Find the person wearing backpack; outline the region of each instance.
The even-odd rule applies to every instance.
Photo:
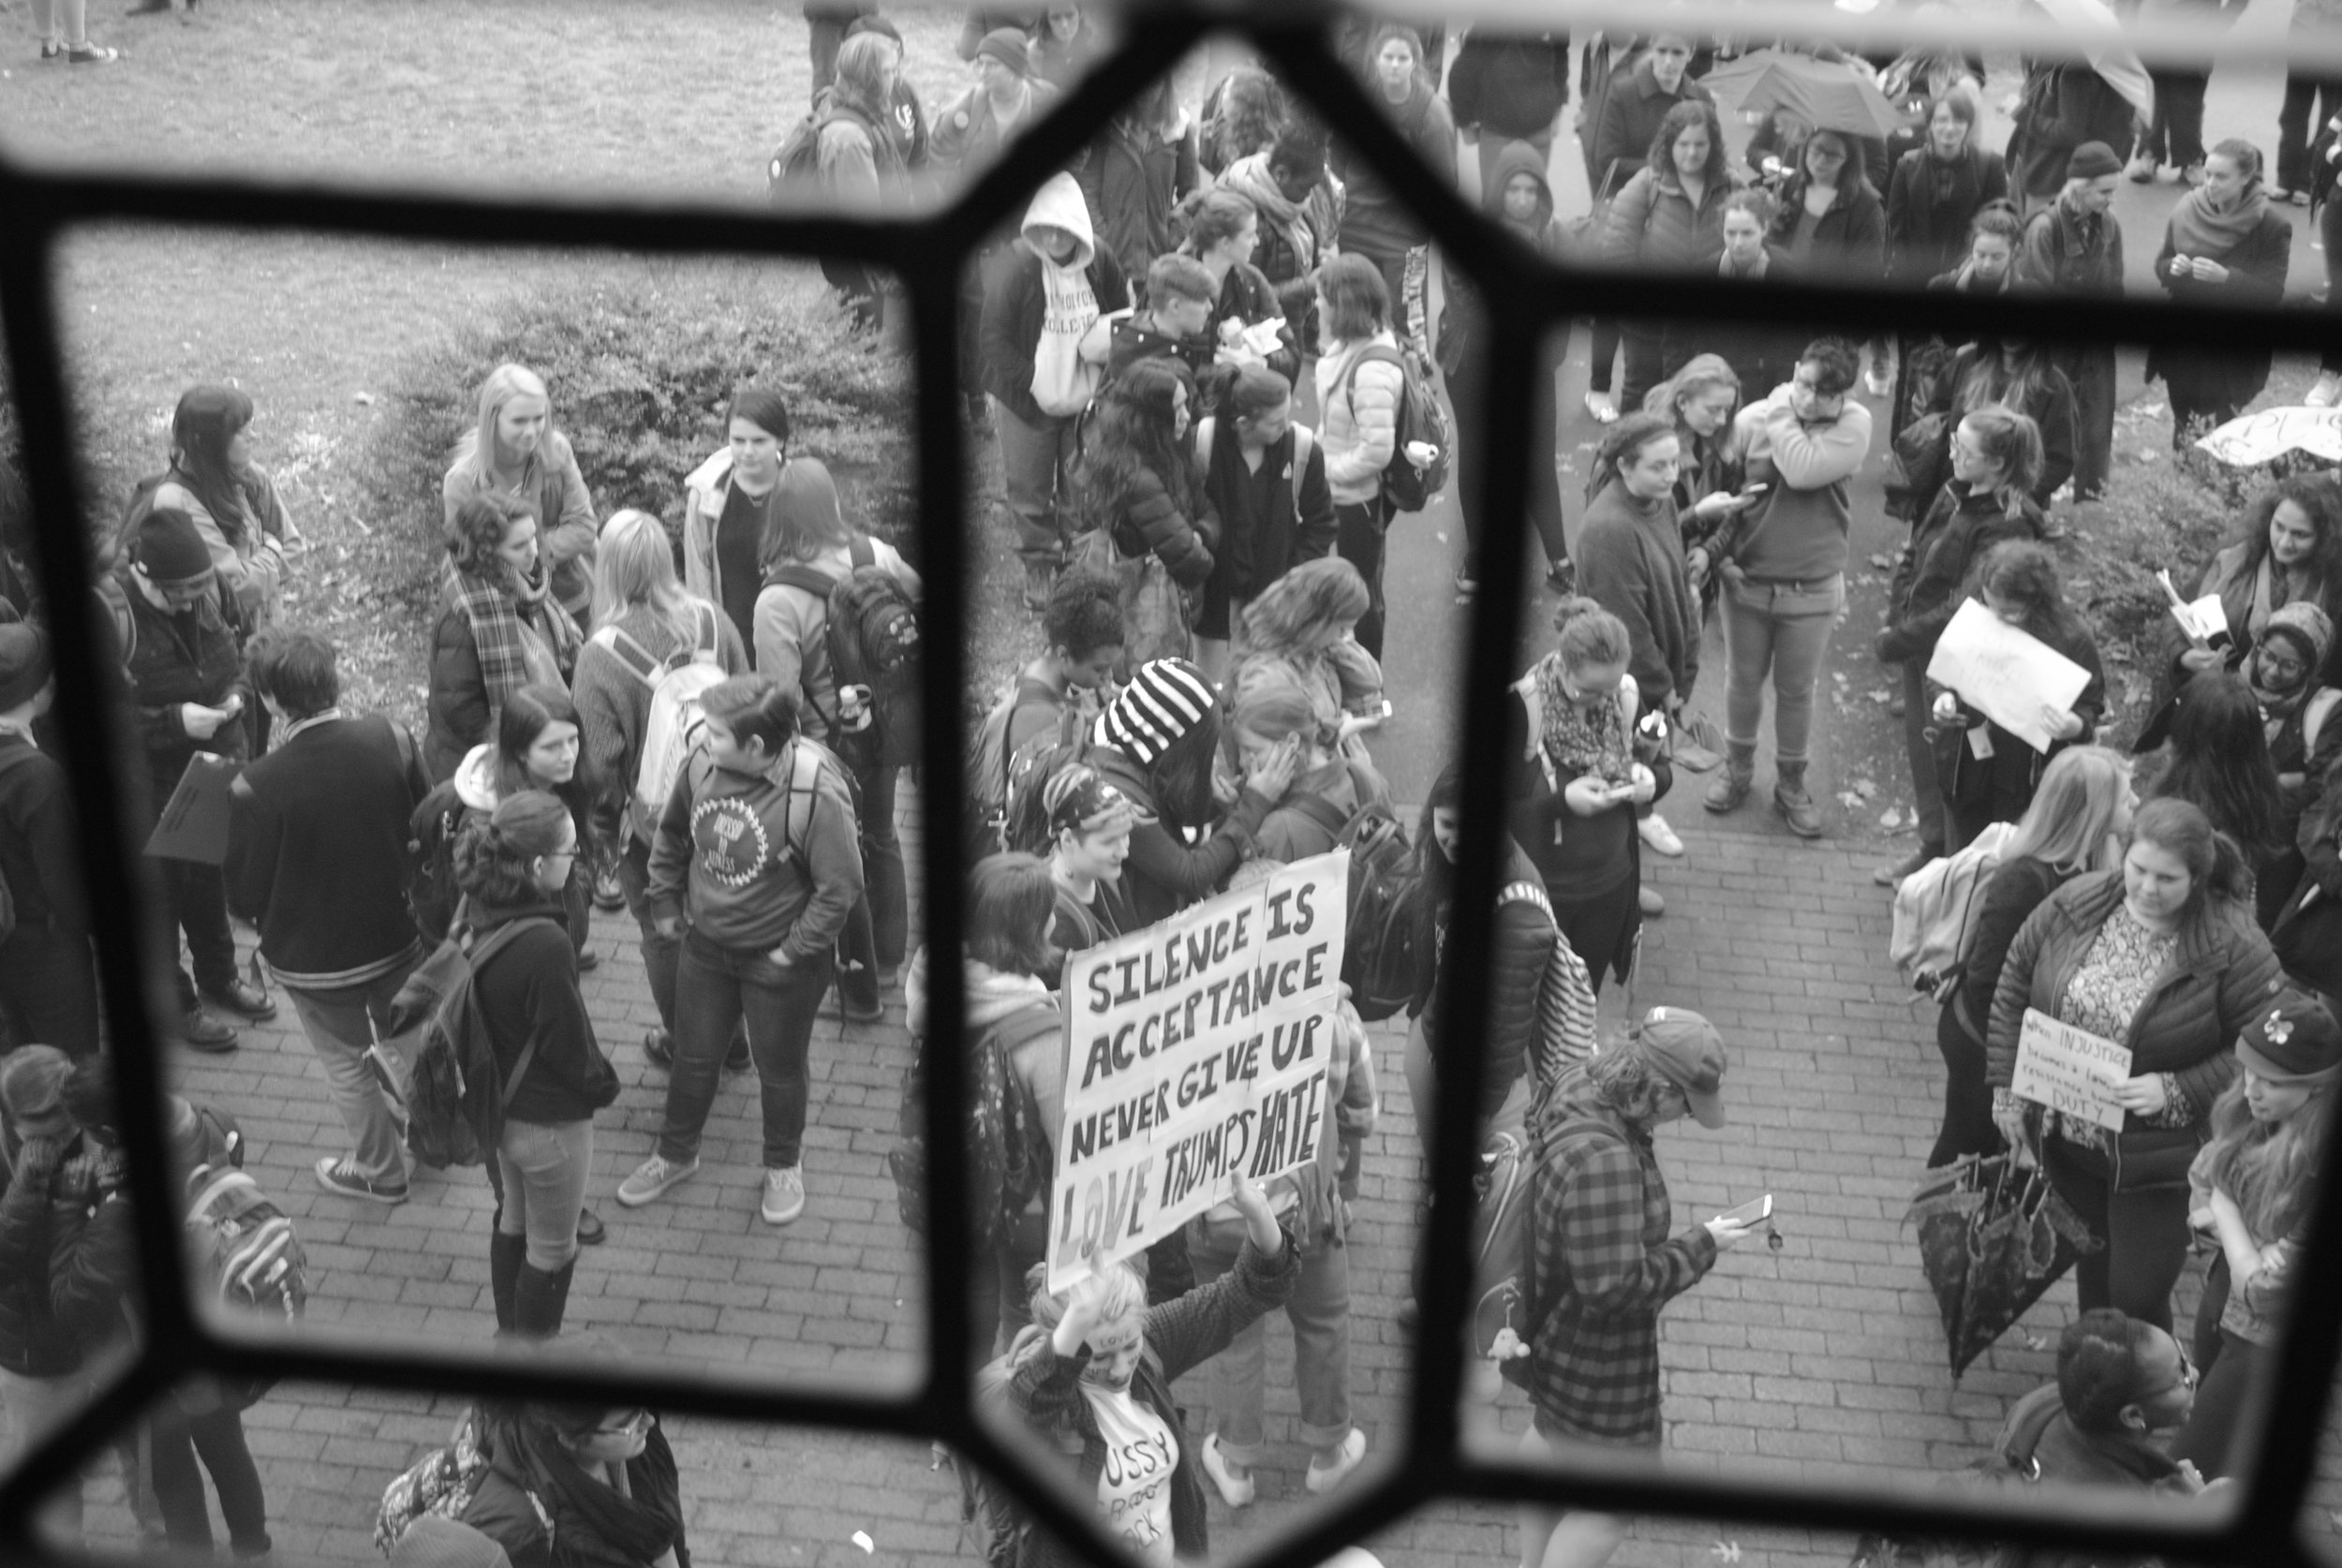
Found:
[[[817,96],[813,112],[813,170],[826,201],[850,211],[874,212],[897,200],[907,177],[903,155],[892,130],[899,45],[877,34],[866,33],[846,39],[837,54],[835,83]],[[882,333],[902,307],[903,296],[891,273],[858,261],[823,258],[820,266],[852,314],[857,327]]]
[[[683,769],[658,826],[650,864],[649,903],[662,934],[680,936],[675,1053],[658,1146],[618,1189],[619,1202],[631,1208],[651,1203],[699,1170],[699,1144],[731,1033],[743,1017],[762,1086],[763,1180],[760,1213],[770,1225],[789,1224],[806,1202],[801,1158],[809,1087],[808,1051],[816,1011],[830,982],[836,948],[864,887],[850,784],[839,762],[797,732],[798,693],[761,673],[716,685],[703,698],[706,739]]]
[[[126,1334],[135,1335],[139,1265],[117,1118],[118,1101],[108,1058],[94,1055],[77,1063],[65,1083],[61,1102],[79,1134],[82,1151],[58,1169],[51,1199],[67,1210],[53,1239],[50,1278],[51,1309],[59,1321],[76,1325],[86,1357],[104,1354]],[[266,1558],[272,1550],[265,1493],[242,1425],[242,1403],[224,1398],[206,1410],[189,1410],[195,1389],[184,1386],[151,1406],[143,1423],[146,1474],[170,1547],[207,1556],[215,1546],[202,1474],[209,1473],[234,1557],[244,1561]],[[168,1154],[175,1175],[189,1168],[188,1148],[176,1140]]]
[[[1635,809],[1663,792],[1670,771],[1661,757],[1642,758],[1638,747],[1638,690],[1628,668],[1633,645],[1623,623],[1589,598],[1571,598],[1555,610],[1556,646],[1510,688],[1508,739],[1512,835],[1541,873],[1555,919],[1597,985],[1613,975],[1623,983],[1632,976],[1644,914],[1640,895],[1640,845]]]
[[[469,994],[495,1059],[502,1100],[501,1129],[494,1151],[498,1204],[490,1244],[491,1290],[500,1333],[546,1339],[559,1333],[578,1254],[580,1220],[592,1162],[594,1114],[615,1102],[620,1087],[615,1070],[601,1052],[578,982],[575,957],[567,934],[562,892],[572,883],[580,839],[571,809],[551,794],[525,789],[503,797],[484,820],[468,822],[455,845],[457,882],[467,898],[467,930],[476,954]]]
[[[457,444],[442,485],[443,525],[452,534],[465,501],[485,494],[518,501],[537,521],[537,554],[553,603],[581,623],[589,612],[592,559],[598,527],[594,506],[570,440],[550,423],[551,399],[544,381],[526,366],[505,362],[484,378],[477,393],[477,421]]]
[[[1986,1076],[1986,1036],[1995,990],[2011,943],[2032,912],[2075,875],[2118,868],[2135,805],[2129,760],[2103,747],[2079,746],[2061,750],[2049,763],[2031,805],[2006,842],[1988,875],[1953,988],[1944,995],[1936,1039],[1947,1071],[1943,1123],[1927,1162],[1931,1169],[1948,1165],[1964,1155],[1996,1155],[2006,1145],[1992,1117],[1992,1094]]]
[[[1119,593],[1112,580],[1095,572],[1073,571],[1059,578],[1043,617],[1045,651],[1025,666],[987,711],[970,751],[966,774],[971,806],[970,864],[1008,847],[1012,826],[1008,808],[1018,785],[1047,751],[1078,747],[1080,738],[1114,688],[1114,677],[1126,657]]]
[[[338,1195],[394,1206],[408,1195],[399,1113],[369,1064],[369,1049],[391,1034],[389,1004],[422,955],[406,896],[409,818],[430,789],[413,737],[385,714],[344,715],[335,648],[314,630],[262,631],[247,651],[253,687],[279,729],[275,748],[248,766],[231,787],[228,853],[223,869],[230,909],[259,927],[260,954],[282,983],[326,1077],[329,1095],[350,1137],[349,1153],[319,1157],[313,1167],[320,1187]]]
[[[54,696],[47,638],[31,624],[0,623],[0,881],[14,915],[12,926],[0,936],[0,998],[20,1042],[50,1044],[75,1058],[96,1052],[99,1044],[99,1003],[84,884],[78,859],[73,787],[62,764],[38,747],[35,727]]]
[[[1334,505],[1338,553],[1356,567],[1369,587],[1370,607],[1356,628],[1359,643],[1379,659],[1383,644],[1385,533],[1397,507],[1385,491],[1384,473],[1398,452],[1400,414],[1406,397],[1408,373],[1389,320],[1390,296],[1382,273],[1366,257],[1346,253],[1329,259],[1318,273],[1315,308],[1320,325],[1320,354],[1314,373],[1326,476]]]
[[[1285,377],[1266,364],[1253,364],[1238,370],[1217,414],[1196,422],[1195,452],[1206,496],[1222,520],[1223,533],[1194,627],[1197,664],[1216,682],[1227,673],[1230,641],[1245,624],[1245,609],[1255,597],[1298,564],[1331,555],[1338,530],[1323,448],[1314,432],[1293,418],[1292,386]],[[1232,439],[1218,438],[1224,427]]]
[[[115,569],[109,602],[126,682],[147,759],[142,810],[156,821],[200,752],[236,765],[249,755],[250,730],[241,717],[252,700],[243,664],[233,600],[221,587],[207,546],[187,513],[159,508],[139,524],[131,549]],[[167,951],[174,953],[184,930],[195,975],[181,968],[176,974],[185,1043],[200,1051],[222,1052],[236,1048],[235,1030],[204,1015],[202,1000],[259,1023],[274,1017],[277,1009],[266,991],[240,975],[219,867],[184,859],[156,860],[168,923]]]
[[[1086,761],[1130,801],[1143,819],[1134,827],[1123,874],[1134,924],[1148,925],[1211,895],[1244,859],[1257,852],[1257,830],[1298,770],[1299,748],[1289,740],[1259,756],[1249,766],[1235,804],[1222,814],[1213,794],[1213,767],[1221,749],[1223,710],[1220,698],[1195,667],[1183,660],[1157,660],[1142,666],[1092,726]]]
[[[595,561],[594,633],[580,651],[572,690],[582,741],[581,773],[603,783],[592,812],[593,834],[607,859],[615,860],[627,908],[638,924],[643,960],[660,1025],[644,1041],[646,1058],[671,1058],[675,1003],[676,943],[659,934],[647,899],[649,854],[656,823],[632,796],[630,783],[640,777],[659,680],[655,675],[679,659],[709,662],[726,677],[749,673],[750,663],[742,636],[729,614],[679,584],[666,531],[656,516],[630,509],[615,514],[603,526]]]
[[[1727,1066],[1724,1043],[1705,1018],[1682,1009],[1653,1008],[1624,1041],[1564,1073],[1534,1117],[1531,1134],[1535,1152],[1527,1369],[1534,1423],[1520,1444],[1524,1457],[1546,1457],[1565,1442],[1655,1452],[1662,1440],[1658,1318],[1668,1302],[1697,1283],[1750,1227],[1722,1215],[1669,1236],[1673,1205],[1652,1142],[1657,1127],[1688,1116],[1712,1131],[1726,1124],[1720,1085]],[[1523,1562],[1552,1568],[1593,1568],[1608,1561],[1624,1536],[1624,1520],[1587,1511],[1561,1514],[1532,1507],[1523,1510]]]
[[[1287,747],[1295,755],[1295,776],[1254,836],[1258,858],[1287,864],[1331,851],[1341,844],[1344,827],[1363,810],[1390,815],[1389,788],[1370,762],[1341,753],[1339,729],[1323,724],[1310,691],[1288,672],[1266,666],[1240,689],[1233,704],[1231,736],[1238,761],[1249,769]]]
[[[909,927],[907,880],[895,817],[896,769],[885,761],[882,748],[858,745],[856,732],[883,725],[891,717],[878,710],[874,688],[841,680],[834,650],[856,635],[854,629],[831,625],[837,585],[862,568],[876,566],[914,603],[923,588],[918,574],[893,546],[853,528],[843,516],[837,491],[826,466],[815,458],[797,458],[782,468],[763,555],[764,580],[754,615],[757,671],[796,693],[799,732],[826,746],[850,771],[859,815],[859,844],[867,902],[849,916],[838,982],[841,1006],[848,1020],[867,1024],[882,1017],[882,995],[904,959]]]
[[[528,502],[496,490],[482,490],[457,503],[444,536],[447,555],[431,649],[424,762],[435,783],[450,778],[471,747],[494,739],[499,710],[511,692],[526,684],[567,688],[581,643],[577,624],[554,594],[554,580],[538,550],[539,519]]]

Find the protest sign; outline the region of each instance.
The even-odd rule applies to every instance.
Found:
[[[1997,615],[1974,599],[1964,601],[1943,631],[1926,670],[1926,677],[1955,691],[1967,704],[2044,754],[2053,739],[2043,721],[2042,707],[2068,711],[2088,685],[2088,673],[2082,666]]]
[[[1340,996],[1348,880],[1348,852],[1339,851],[1285,866],[1253,883],[1067,959],[1062,1002],[1068,1022],[1061,1123],[1054,1133],[1047,1288],[1060,1291],[1086,1276],[1092,1246],[1107,1260],[1128,1257],[1232,1193],[1234,1172],[1264,1183],[1313,1159],[1331,1108],[1327,1072]]]
[[[2125,1046],[2060,1022],[2030,1007],[2024,1013],[2010,1089],[2012,1095],[2114,1131],[2122,1129],[2127,1113],[2113,1096],[2114,1087],[2131,1077],[2132,1052]]]

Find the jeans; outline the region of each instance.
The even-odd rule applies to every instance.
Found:
[[[2067,376],[2075,393],[2075,466],[2071,480],[2076,499],[2086,500],[2101,496],[2111,472],[2113,420],[2116,390],[2116,354],[2112,345],[2062,346],[2052,358]]]
[[[865,892],[851,910],[838,943],[842,961],[838,980],[841,996],[858,1010],[866,1011],[879,1002],[879,969],[898,969],[904,958],[908,934],[907,875],[895,819],[896,769],[875,768],[855,773],[859,808],[858,839],[865,875]]]
[[[82,1369],[53,1377],[32,1378],[0,1368],[0,1475],[12,1474],[20,1459],[82,1409],[96,1393],[93,1378]],[[49,1523],[69,1546],[80,1546],[83,1515],[82,1486],[70,1482],[58,1489],[43,1509]],[[126,1467],[126,1478],[135,1474]]]
[[[2185,167],[2202,163],[2206,155],[2202,136],[2205,96],[2210,73],[2164,69],[2150,72],[2154,89],[2155,117],[2140,150],[2159,163]]]
[[[1042,425],[1030,424],[996,398],[992,403],[993,422],[1001,452],[1004,502],[1016,529],[1018,553],[1028,563],[1057,567],[1064,555],[1057,502],[1075,457],[1078,425],[1073,418],[1050,419]]]
[[[1330,1451],[1346,1438],[1352,1425],[1349,1393],[1348,1250],[1319,1237],[1302,1246],[1298,1281],[1284,1309],[1294,1332],[1296,1382],[1300,1413],[1299,1438],[1318,1452]],[[1235,1333],[1224,1351],[1211,1360],[1209,1372],[1210,1425],[1227,1459],[1248,1467],[1260,1461],[1267,1447],[1262,1423],[1267,1355],[1265,1319],[1255,1319]],[[1246,1223],[1239,1216],[1217,1220],[1205,1214],[1188,1225],[1188,1246],[1198,1287],[1217,1280],[1233,1267],[1245,1238]]]
[[[0,1003],[6,1006],[20,1043],[48,1043],[76,1058],[96,1054],[99,1045],[100,1013],[92,950],[86,935],[66,936],[42,925],[21,925],[0,947]]]
[[[2185,1183],[2119,1193],[2112,1191],[2110,1161],[2096,1151],[2052,1135],[2044,1141],[2043,1163],[2055,1191],[2086,1220],[2106,1245],[2078,1260],[2075,1270],[2080,1310],[2110,1306],[2169,1331],[2172,1324],[2171,1295],[2186,1260],[2190,1235],[2186,1219],[2190,1194]]]
[[[70,49],[83,49],[89,45],[85,24],[87,0],[33,0],[33,18],[35,30],[44,43],[60,43]]]
[[[1623,354],[1623,375],[1617,400],[1622,416],[1640,411],[1648,392],[1667,378],[1665,333],[1662,323],[1638,320],[1621,323],[1619,330]]]
[[[832,978],[833,958],[825,953],[781,969],[763,952],[722,948],[693,931],[683,936],[678,966],[677,1024],[659,1154],[674,1163],[696,1160],[702,1132],[716,1093],[734,1027],[745,1018],[750,1051],[761,1083],[763,1163],[768,1170],[797,1166],[809,1094],[808,1044],[816,1012]]]
[[[2275,184],[2290,190],[2305,190],[2315,182],[2308,157],[2309,146],[2327,120],[2342,111],[2342,81],[2289,70],[2279,116]]]
[[[260,1480],[246,1442],[239,1411],[224,1409],[200,1415],[186,1415],[166,1398],[149,1420],[151,1480],[170,1546],[209,1553],[213,1543],[202,1480],[196,1464],[199,1456],[216,1490],[235,1557],[265,1557],[272,1548]]]
[[[1806,761],[1816,684],[1835,615],[1845,599],[1843,574],[1811,584],[1763,584],[1750,579],[1738,585],[1727,582],[1722,595],[1728,660],[1727,732],[1730,744],[1755,747],[1763,712],[1763,689],[1769,675],[1774,690],[1777,762],[1800,765]]]
[[[1934,856],[1944,853],[1947,831],[1946,815],[1938,780],[1932,732],[1934,726],[1927,691],[1923,659],[1915,658],[1904,660],[1901,666],[1905,709],[1904,718],[1907,757],[1914,791],[1914,807],[1922,852]]]
[[[359,985],[316,992],[285,986],[303,1028],[326,1074],[330,1097],[351,1137],[353,1162],[367,1181],[401,1185],[408,1179],[400,1124],[367,1063],[366,1050],[376,1040],[389,1038],[390,1004],[420,958],[408,958],[393,970]]]
[[[501,1202],[497,1228],[503,1235],[526,1236],[526,1264],[544,1273],[556,1273],[573,1260],[578,1250],[577,1232],[592,1160],[593,1125],[590,1119],[556,1124],[527,1122],[507,1118],[497,1152],[500,1179]]]
[[[660,1027],[672,1034],[675,1027],[676,977],[680,938],[660,935],[647,900],[649,845],[630,831],[618,867],[619,880],[630,913],[636,919],[641,933],[639,946]]]
[[[1385,615],[1383,570],[1386,549],[1385,535],[1389,517],[1384,498],[1379,495],[1363,502],[1336,504],[1337,554],[1358,570],[1368,588],[1371,606],[1356,626],[1354,634],[1359,644],[1379,660],[1382,656]]]
[[[199,1003],[199,992],[222,993],[232,989],[238,979],[234,940],[230,925],[221,868],[188,861],[159,859],[156,862],[163,883],[164,902],[175,929],[166,932],[170,949],[176,953],[176,931],[184,931],[193,970],[192,983],[185,967],[176,971],[182,1008],[191,1012]]]

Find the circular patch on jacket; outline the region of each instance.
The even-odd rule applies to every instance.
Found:
[[[770,856],[770,841],[764,823],[744,802],[734,797],[719,797],[695,802],[691,815],[691,835],[702,870],[719,883],[731,888],[743,888],[755,880]]]

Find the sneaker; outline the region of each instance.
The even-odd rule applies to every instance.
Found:
[[[661,1071],[671,1071],[673,1064],[673,1037],[669,1030],[662,1028],[647,1030],[643,1043],[644,1055],[650,1065]]]
[[[837,994],[841,1018],[846,1022],[863,1025],[870,1025],[883,1021],[886,1013],[882,1001],[874,1001],[866,1007],[849,1000],[841,990]]]
[[[1683,856],[1684,847],[1680,837],[1663,817],[1654,812],[1651,816],[1641,819],[1638,824],[1638,830],[1643,843],[1659,854],[1672,858]]]
[[[1609,392],[1590,390],[1584,396],[1583,403],[1587,412],[1599,423],[1606,425],[1615,422],[1619,417],[1619,410],[1613,396]]]
[[[604,864],[595,874],[591,897],[595,908],[603,912],[614,913],[625,909],[625,896],[616,864]]]
[[[674,1162],[655,1153],[638,1166],[619,1186],[616,1192],[617,1201],[624,1206],[640,1207],[660,1198],[674,1186],[697,1173],[700,1163],[696,1157],[686,1162]]]
[[[763,1222],[776,1226],[789,1224],[803,1212],[807,1201],[800,1166],[765,1170],[760,1211]]]
[[[1238,1475],[1220,1451],[1217,1433],[1210,1433],[1205,1437],[1200,1453],[1202,1465],[1225,1504],[1231,1508],[1242,1508],[1250,1505],[1256,1497],[1256,1484],[1248,1472]]]
[[[184,1016],[182,1037],[186,1044],[199,1051],[213,1054],[223,1054],[236,1050],[239,1044],[238,1033],[234,1028],[213,1018],[199,1006],[187,1010]]]
[[[313,1166],[317,1179],[326,1191],[343,1196],[390,1206],[397,1206],[407,1201],[408,1190],[405,1182],[392,1183],[372,1181],[362,1175],[349,1159],[327,1156],[318,1160]]]
[[[1304,1478],[1305,1488],[1312,1494],[1322,1494],[1333,1488],[1361,1463],[1368,1448],[1368,1438],[1362,1429],[1354,1426],[1342,1441],[1330,1464],[1322,1464],[1319,1458],[1313,1457]]]
[[[82,48],[67,51],[67,57],[68,63],[77,66],[111,64],[121,60],[121,52],[117,49],[88,44]]]
[[[2331,407],[2342,403],[2342,373],[2323,371],[2305,397],[2304,406],[2315,408]]]
[[[1666,910],[1665,897],[1655,889],[1644,883],[1638,887],[1638,908],[1645,917],[1655,918],[1664,916]]]
[[[2311,203],[2311,193],[2305,189],[2296,189],[2289,192],[2289,201],[2294,206],[2307,208]],[[2192,184],[2201,184],[2201,166],[2197,166],[2200,177]]]

